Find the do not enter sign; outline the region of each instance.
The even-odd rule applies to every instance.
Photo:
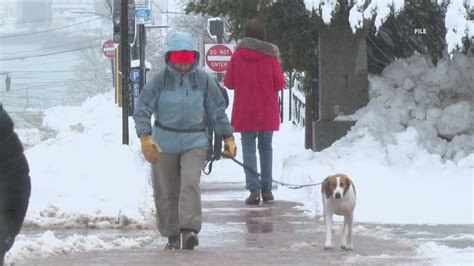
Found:
[[[112,40],[108,40],[104,42],[102,46],[102,52],[104,57],[108,59],[114,59],[115,57],[115,48],[114,41]]]
[[[205,48],[206,52],[205,59],[207,67],[214,72],[219,73],[225,72],[227,68],[227,65],[231,58],[234,49],[234,45],[224,44],[206,44]]]

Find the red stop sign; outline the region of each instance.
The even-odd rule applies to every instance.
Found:
[[[224,72],[226,71],[228,62],[229,62],[233,52],[232,51],[228,46],[221,44],[217,44],[212,46],[211,46],[208,50],[205,56],[206,64],[209,68],[215,72]]]
[[[108,40],[103,43],[102,50],[104,56],[110,59],[114,59],[115,57],[115,50],[114,41],[112,40]]]

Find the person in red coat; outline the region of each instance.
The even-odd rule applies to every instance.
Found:
[[[285,81],[279,60],[279,50],[277,46],[266,41],[266,30],[264,24],[259,19],[250,19],[244,27],[244,38],[237,44],[237,48],[228,64],[224,79],[224,85],[229,89],[234,90],[234,98],[231,119],[231,124],[235,131],[241,133],[243,161],[245,165],[257,171],[256,147],[258,147],[260,159],[261,178],[251,171],[245,170],[246,180],[246,188],[251,192],[245,203],[250,205],[259,204],[261,194],[263,201],[273,200],[272,187],[272,142],[273,132],[279,130],[280,118],[277,93],[285,87]],[[258,139],[258,146],[255,145]]]

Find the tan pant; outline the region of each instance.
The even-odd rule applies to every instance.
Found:
[[[202,214],[200,188],[199,189],[201,171],[204,165],[207,151],[203,149],[195,149],[182,153],[161,153],[158,162],[152,166],[152,180],[155,204],[157,211],[157,221],[158,229],[162,236],[168,237],[178,235],[182,229],[191,229],[198,233],[201,229],[202,219]]]

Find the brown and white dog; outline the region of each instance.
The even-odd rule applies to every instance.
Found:
[[[351,180],[346,175],[338,173],[327,177],[322,184],[321,190],[324,214],[324,218],[326,226],[326,239],[324,247],[326,249],[332,249],[331,231],[333,214],[344,216],[344,222],[341,239],[341,248],[347,250],[353,250],[352,237],[352,233],[353,213],[356,203],[356,194],[355,187]]]

